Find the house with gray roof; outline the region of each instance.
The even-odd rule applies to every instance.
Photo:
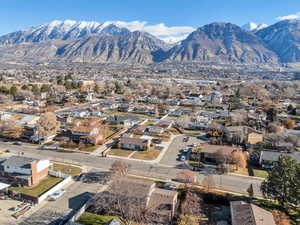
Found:
[[[256,204],[247,203],[243,201],[232,201],[230,203],[231,217],[232,225],[276,225],[274,218],[271,212],[265,210],[255,205]]]
[[[4,159],[5,158],[0,159],[0,178],[4,179],[14,184],[25,186],[32,186],[36,185],[44,178],[48,176],[49,168],[52,164],[49,160],[32,158],[20,156],[11,156],[10,158]]]

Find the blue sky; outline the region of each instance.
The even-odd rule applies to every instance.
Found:
[[[92,21],[113,21],[117,20],[124,21],[147,21],[149,25],[163,23],[167,26],[190,26],[196,28],[205,24],[217,21],[223,21],[230,22],[241,25],[249,21],[271,24],[276,22],[277,17],[293,14],[300,17],[300,0],[202,0],[2,0],[0,10],[0,34],[3,34],[32,26],[49,22],[53,20],[62,20],[66,19]]]

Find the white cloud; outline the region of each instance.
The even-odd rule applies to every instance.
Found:
[[[300,12],[297,12],[297,13],[284,16],[277,17],[276,19],[281,21],[282,20],[288,20],[299,19],[300,17]]]
[[[173,26],[169,27],[167,26],[163,23],[153,25],[149,25],[148,22],[144,21],[134,21],[130,22],[118,21],[111,21],[105,23],[112,23],[120,27],[124,27],[130,30],[131,31],[136,31],[136,30],[148,32],[149,33],[169,43],[174,43],[182,40],[187,37],[187,35],[194,31],[196,29],[195,28],[188,26]]]

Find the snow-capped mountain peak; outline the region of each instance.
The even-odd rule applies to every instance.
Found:
[[[265,24],[257,24],[253,22],[249,22],[242,26],[243,29],[249,31],[257,31],[261,29],[265,28],[269,25]]]
[[[241,27],[246,30],[251,31],[256,29],[258,25],[256,23],[252,22],[249,22],[247,23]]]

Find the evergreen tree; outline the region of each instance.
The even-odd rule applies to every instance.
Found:
[[[14,98],[16,95],[18,90],[16,86],[13,85],[13,87],[12,85],[9,91],[9,94],[13,96]]]
[[[300,166],[296,160],[289,156],[281,155],[278,160],[278,161],[274,163],[274,166],[270,172],[268,177],[263,183],[261,187],[264,196],[278,201],[282,207],[288,209],[289,207],[298,206],[300,203]]]

